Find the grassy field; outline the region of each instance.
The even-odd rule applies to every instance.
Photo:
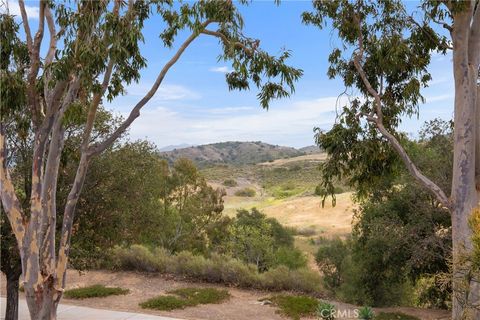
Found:
[[[327,199],[323,208],[321,204],[321,198],[314,195],[314,191],[321,179],[321,173],[319,169],[319,163],[325,160],[325,154],[315,154],[285,159],[281,159],[256,165],[242,166],[229,166],[223,165],[203,169],[202,171],[212,186],[225,188],[227,192],[225,199],[225,213],[233,217],[238,209],[249,209],[256,207],[269,216],[276,218],[279,222],[287,226],[296,228],[300,234],[297,238],[300,246],[308,251],[312,251],[308,244],[320,236],[324,237],[345,236],[351,232],[351,224],[355,207],[351,198],[352,193],[348,191],[337,195],[337,201],[336,206],[332,206],[331,199]],[[256,195],[252,197],[244,197],[236,196],[237,191],[245,188],[250,188],[256,190]],[[236,186],[225,186],[224,182],[231,184],[231,179],[235,180]],[[337,184],[345,190],[349,190],[342,183]]]

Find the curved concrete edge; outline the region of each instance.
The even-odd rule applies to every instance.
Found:
[[[118,311],[106,310],[72,305],[60,304],[57,311],[57,320],[93,320],[91,319],[100,320],[180,320],[182,319],[160,316]],[[19,299],[19,320],[30,320],[27,305],[25,299]],[[4,319],[4,315],[6,302],[6,298],[0,296],[0,319]]]

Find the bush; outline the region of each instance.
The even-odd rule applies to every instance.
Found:
[[[105,266],[113,269],[149,272],[165,272],[168,266],[172,265],[171,257],[167,251],[161,247],[153,249],[153,252],[146,247],[141,245],[132,245],[130,248],[114,247]]]
[[[236,180],[232,179],[227,179],[223,181],[223,185],[229,187],[236,187],[238,184]]]
[[[256,195],[256,191],[252,188],[251,188],[245,187],[247,188],[240,189],[235,192],[235,196],[244,197],[254,197]]]
[[[315,315],[316,308],[318,304],[318,300],[314,298],[308,296],[300,295],[277,295],[269,298],[275,306],[279,307],[278,313],[296,320],[300,319],[302,317],[312,316]]]
[[[334,320],[335,318],[335,306],[327,302],[321,301],[318,305],[316,311],[318,317],[325,320]]]
[[[287,266],[290,270],[298,269],[304,267],[306,267],[307,263],[307,258],[303,252],[296,248],[285,247],[281,247],[275,252],[276,265],[282,265]]]
[[[217,304],[222,302],[230,298],[230,293],[226,290],[221,290],[213,288],[193,288],[185,288],[173,290],[168,292],[168,293],[176,295],[190,302],[191,305],[206,304]]]
[[[324,239],[325,244],[320,247],[317,252],[315,258],[317,264],[324,275],[324,282],[327,288],[334,292],[341,284],[341,277],[343,269],[343,262],[345,258],[349,255],[349,250],[346,244],[341,240],[341,239],[337,238],[329,241]]]
[[[102,285],[99,284],[86,287],[67,290],[63,293],[65,297],[71,299],[82,299],[98,297],[105,297],[113,295],[125,295],[129,293],[130,290],[117,287],[106,287]]]
[[[424,276],[417,280],[414,290],[414,305],[424,308],[434,308],[447,309],[451,308],[451,282],[449,276],[445,277],[449,280],[447,285],[444,285],[444,281],[441,277],[437,275],[431,276]]]
[[[374,312],[372,309],[372,308],[365,306],[359,310],[358,318],[362,320],[370,320],[374,319]]]
[[[277,267],[260,274],[255,265],[244,263],[237,259],[218,254],[212,254],[210,259],[184,251],[172,256],[161,248],[150,250],[138,244],[129,248],[115,248],[110,253],[110,260],[115,261],[108,266],[117,270],[132,270],[146,272],[152,272],[151,270],[159,270],[154,272],[167,273],[189,278],[193,280],[230,285],[246,288],[253,288],[278,291],[285,290],[314,294],[318,294],[321,290],[321,277],[317,272],[304,268],[292,270],[285,266]],[[148,258],[148,263],[143,263],[138,261],[139,256]],[[155,256],[155,252],[160,252],[160,258]]]
[[[153,309],[157,310],[168,311],[178,309],[182,309],[189,306],[189,302],[183,299],[173,296],[168,295],[166,296],[159,296],[148,300],[139,304],[140,307],[146,309]]]

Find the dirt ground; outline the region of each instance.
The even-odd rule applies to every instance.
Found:
[[[277,320],[285,319],[276,313],[276,308],[269,305],[262,305],[258,300],[272,295],[272,293],[253,290],[242,290],[235,288],[227,288],[232,297],[226,302],[218,304],[201,305],[173,311],[153,311],[140,308],[138,304],[152,297],[164,294],[166,291],[178,288],[193,286],[200,287],[223,287],[225,286],[202,283],[195,283],[175,280],[168,277],[142,274],[133,272],[90,271],[82,273],[70,269],[67,276],[68,282],[67,289],[82,287],[97,284],[103,284],[109,286],[116,286],[130,289],[130,294],[122,296],[114,296],[81,300],[63,299],[61,303],[85,306],[95,308],[113,310],[134,312],[167,316],[190,320],[196,319],[201,320],[268,320],[266,319]],[[383,311],[392,312],[402,312],[416,316],[423,320],[444,320],[449,319],[449,312],[441,310],[430,310],[414,308],[391,308],[387,309],[376,309],[377,312]],[[330,301],[336,305],[337,310],[346,310],[347,314],[353,315],[356,307],[352,305]],[[2,275],[0,295],[5,296],[5,279]],[[353,317],[341,317],[337,319],[353,319]]]

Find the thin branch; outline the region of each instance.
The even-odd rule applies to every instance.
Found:
[[[19,0],[19,7],[21,12],[22,20],[27,41],[27,46],[30,53],[30,55],[33,50],[33,44],[31,32],[28,20],[28,17],[26,12],[24,0]]]
[[[57,36],[54,20],[50,9],[47,5],[45,8],[45,15],[47,22],[48,27],[50,36],[50,42],[48,52],[46,56],[44,64],[44,65],[45,70],[48,66],[53,60],[55,53],[56,50]]]
[[[254,42],[252,48],[247,47],[246,45],[240,42],[236,41],[232,41],[227,38],[223,33],[215,31],[207,30],[206,29],[201,31],[201,33],[213,36],[220,38],[225,45],[231,45],[235,47],[243,49],[250,57],[259,45],[259,41],[258,40]]]
[[[469,37],[469,61],[473,66],[476,72],[478,72],[480,61],[480,3],[478,3],[475,11],[473,14],[472,21],[470,29],[471,31]]]
[[[359,40],[359,51],[354,57],[354,65],[369,93],[375,100],[375,104],[376,116],[371,114],[365,115],[368,121],[374,124],[382,135],[386,138],[400,157],[410,173],[417,181],[433,193],[441,204],[447,208],[451,208],[451,204],[450,201],[442,189],[422,173],[416,166],[408,155],[403,147],[400,143],[385,127],[383,123],[383,118],[381,97],[375,89],[371,85],[361,64],[364,52],[363,39],[361,28],[361,22],[358,17],[355,17],[357,24],[358,22]]]
[[[97,155],[113,144],[113,142],[121,136],[136,118],[140,115],[140,111],[153,96],[158,89],[167,73],[170,69],[179,59],[188,46],[198,37],[198,33],[193,32],[180,47],[172,58],[165,64],[151,88],[148,92],[135,106],[130,113],[127,119],[107,138],[103,142],[90,146],[88,150],[88,157]],[[203,23],[202,28],[205,28],[212,21],[207,21]]]
[[[23,243],[25,232],[25,217],[21,208],[21,205],[15,192],[6,163],[6,154],[7,154],[5,138],[5,131],[4,124],[0,122],[0,196],[2,204],[7,216],[13,232],[16,238],[19,248],[20,248]]]

